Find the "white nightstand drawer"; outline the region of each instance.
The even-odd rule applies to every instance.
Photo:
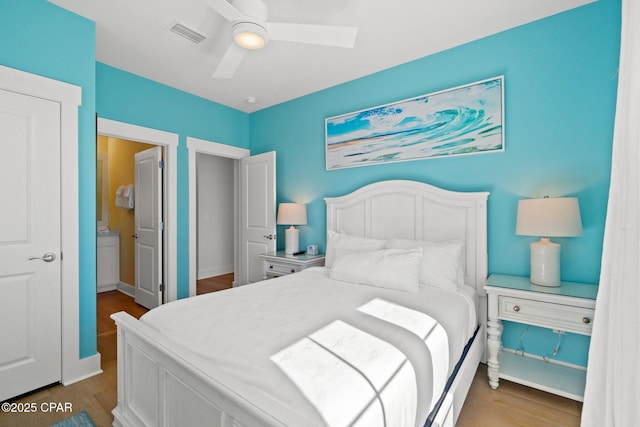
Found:
[[[268,263],[266,269],[267,267],[266,273],[274,275],[284,275],[291,274],[296,272],[301,271],[300,266],[283,264],[272,263]]]
[[[501,319],[510,320],[517,322],[530,324],[582,334],[590,335],[591,333],[594,314],[594,309],[540,301],[504,296],[499,296],[498,314]]]
[[[296,256],[287,254],[283,251],[266,254],[261,254],[260,256],[263,260],[263,279],[273,278],[299,272],[307,268],[317,266],[324,266],[324,256],[322,255],[311,256],[307,255],[302,255]]]

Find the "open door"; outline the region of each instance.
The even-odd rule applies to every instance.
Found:
[[[258,255],[276,251],[276,224],[275,151],[240,159],[240,237],[239,250],[240,260],[238,284],[246,284],[262,280],[262,262]]]
[[[135,302],[149,309],[155,308],[162,303],[162,231],[163,227],[162,212],[162,147],[158,146],[135,154],[135,200],[134,207],[135,235]]]

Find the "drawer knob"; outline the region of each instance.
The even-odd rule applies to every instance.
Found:
[[[518,312],[520,311],[520,307],[517,305],[516,305],[513,307],[513,311]]]
[[[269,268],[272,269],[273,269],[273,265],[269,265]]]
[[[589,324],[591,323],[591,319],[587,317],[583,317],[582,320],[583,323],[585,324]]]
[[[295,271],[295,269],[291,269],[291,273],[294,273]]]

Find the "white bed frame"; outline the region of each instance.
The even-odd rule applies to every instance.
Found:
[[[111,315],[118,327],[118,394],[117,407],[113,410],[114,426],[211,426],[234,427],[304,425],[304,420],[294,420],[285,408],[271,407],[269,414],[262,409],[260,402],[250,402],[234,391],[234,381],[201,358],[124,312]],[[480,297],[478,316],[479,332],[465,359],[439,412],[435,425],[454,425],[486,346],[486,296],[483,288],[487,274],[487,243],[486,192],[463,193],[444,190],[420,182],[395,180],[373,183],[345,196],[325,199],[327,206],[327,229],[350,234],[381,239],[398,238],[436,241],[465,240],[465,282],[476,288]]]

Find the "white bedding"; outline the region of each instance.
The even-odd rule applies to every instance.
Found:
[[[209,361],[221,375],[215,376],[225,383],[233,378],[233,390],[260,406],[269,413],[292,411],[292,419],[304,419],[306,425],[340,425],[331,416],[301,392],[294,372],[282,364],[282,353],[310,337],[315,339],[337,328],[341,331],[357,329],[360,339],[383,342],[378,353],[387,351],[391,358],[396,356],[394,350],[384,350],[385,345],[398,350],[408,361],[415,374],[412,379],[400,374],[406,383],[414,383],[417,406],[413,411],[414,425],[422,425],[441,390],[431,390],[434,376],[439,384],[448,377],[476,326],[475,303],[466,292],[445,290],[421,285],[418,294],[331,280],[328,268],[312,268],[296,274],[233,289],[181,300],[156,308],[142,317],[142,321]],[[402,316],[403,307],[425,313],[447,331],[434,341],[445,342],[448,347],[448,357],[441,351],[436,351],[433,356],[424,350],[432,344],[405,323],[412,315],[393,322],[390,318]],[[377,305],[401,307],[391,313],[378,315]],[[444,359],[446,366],[431,368],[431,360]],[[344,396],[341,401],[354,405],[357,399]],[[336,351],[350,346],[339,342]]]

